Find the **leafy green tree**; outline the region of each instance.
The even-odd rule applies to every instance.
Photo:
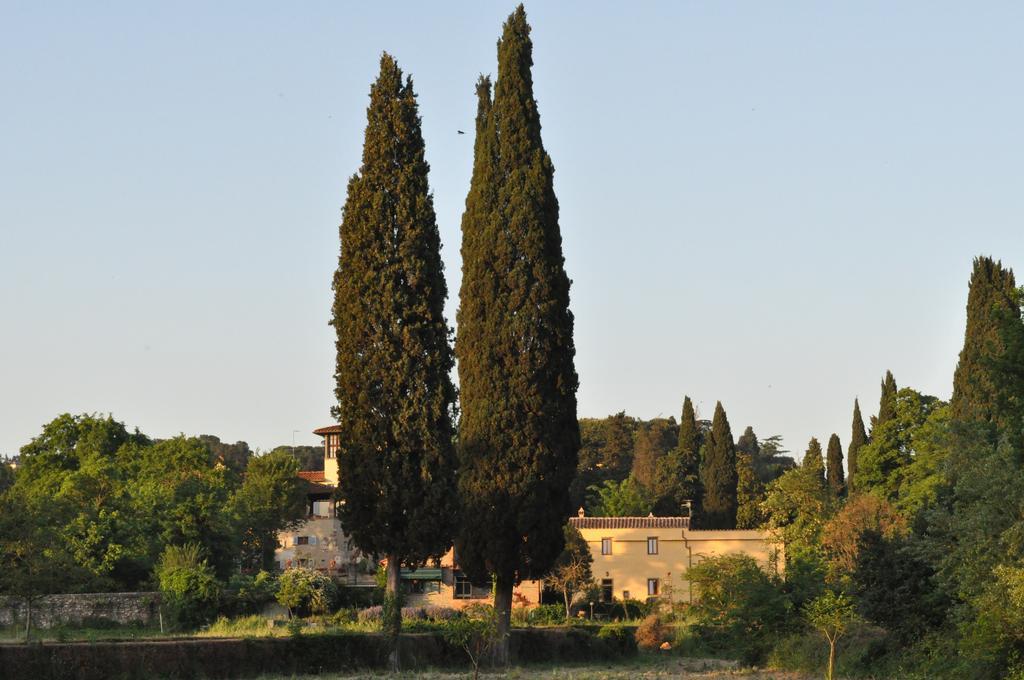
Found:
[[[721,402],[717,402],[711,429],[704,446],[704,456],[701,468],[701,479],[704,492],[702,503],[702,511],[698,518],[700,527],[704,529],[731,529],[736,527],[737,499],[737,480],[735,447],[727,417]]]
[[[495,657],[502,666],[508,659],[508,635],[513,587],[518,580],[544,576],[564,547],[562,528],[569,510],[568,489],[576,469],[580,437],[576,414],[578,378],[574,367],[573,318],[569,308],[569,281],[564,268],[551,160],[542,145],[540,121],[532,83],[532,45],[525,11],[521,4],[506,21],[498,48],[498,74],[492,102],[489,78],[479,80],[473,176],[462,223],[463,272],[456,347],[461,395],[459,488],[463,503],[462,526],[455,544],[461,567],[477,581],[494,576],[499,648]]]
[[[74,589],[87,580],[87,576],[75,562],[48,521],[47,504],[40,499],[28,499],[16,489],[0,495],[0,595],[11,597],[25,606],[25,641],[30,640],[33,622],[33,610],[37,602],[46,595]]]
[[[997,416],[997,385],[993,375],[994,361],[1001,359],[1005,351],[1001,328],[1003,319],[1006,314],[1019,318],[1019,308],[1013,271],[1003,268],[1001,263],[989,257],[976,257],[969,286],[965,337],[954,377],[953,394],[950,402],[953,418],[962,421],[990,422]]]
[[[847,633],[849,629],[858,619],[853,602],[847,595],[828,590],[807,605],[805,612],[808,622],[825,637],[829,645],[829,654],[826,675],[826,680],[833,680],[837,643],[839,639]]]
[[[766,485],[775,480],[788,470],[796,468],[796,461],[790,456],[784,455],[790,452],[784,448],[781,435],[773,435],[758,442],[758,451],[754,458],[755,471],[762,484]]]
[[[934,572],[930,565],[918,556],[907,538],[898,534],[886,537],[879,529],[868,529],[859,537],[856,563],[852,575],[852,594],[856,597],[858,611],[867,619],[891,631],[906,645],[943,624],[949,603],[934,582]]]
[[[768,574],[749,555],[710,556],[687,570],[685,576],[694,592],[694,602],[691,611],[695,621],[694,630],[712,649],[733,651],[740,649],[747,663],[757,663],[761,661],[777,636],[786,630],[792,607],[782,590],[779,580]]]
[[[417,101],[411,78],[406,78],[390,54],[381,56],[379,76],[371,88],[361,168],[349,182],[340,234],[342,247],[334,282],[333,324],[336,331],[336,417],[340,426],[338,515],[353,543],[366,553],[387,555],[387,595],[398,599],[400,565],[421,565],[429,558],[442,556],[449,547],[457,513],[453,416],[456,393],[449,375],[454,363],[444,311],[447,293]],[[392,641],[392,666],[397,669],[400,610],[390,606],[385,627]]]
[[[762,506],[765,496],[765,487],[758,475],[755,467],[757,458],[760,454],[760,447],[752,427],[748,426],[737,442],[736,447],[737,493],[737,512],[736,529],[753,529],[759,527],[765,520]]]
[[[494,608],[484,604],[474,603],[464,608],[461,615],[448,622],[442,630],[442,635],[447,643],[465,651],[473,668],[473,679],[478,680],[480,667],[486,656],[500,644],[500,637],[497,613]]]
[[[656,418],[642,425],[635,434],[633,463],[631,474],[649,495],[656,496],[659,491],[659,468],[663,467],[665,459],[676,444],[678,429],[673,419]]]
[[[157,566],[156,573],[164,604],[169,608],[173,618],[180,627],[187,629],[193,629],[212,620],[216,613],[220,595],[220,586],[212,568],[204,557],[201,545],[194,543],[187,543],[183,545],[170,545],[165,549]]]
[[[297,475],[299,468],[298,461],[284,450],[277,451],[252,458],[248,464],[243,483],[235,493],[232,500],[237,527],[241,534],[241,564],[243,568],[252,571],[273,568],[279,532],[296,524],[306,516],[306,491],[304,482]]]
[[[876,428],[880,427],[896,416],[896,402],[898,389],[892,373],[888,369],[881,385],[881,391],[879,411],[877,417],[873,420],[872,437]]]
[[[15,476],[15,471],[9,460],[3,457],[0,457],[0,495],[7,491],[14,484]]]
[[[224,464],[239,474],[245,470],[253,453],[246,442],[240,440],[234,444],[223,442],[216,435],[199,435],[198,439],[208,448],[214,462]]]
[[[845,496],[846,492],[846,484],[843,467],[843,455],[840,440],[834,432],[830,437],[828,444],[826,458],[827,462],[826,473],[826,477],[829,488],[835,497],[839,498]]]
[[[593,486],[598,486],[609,480],[618,482],[626,478],[630,473],[632,465],[634,434],[640,422],[622,412],[602,419],[579,418],[581,442],[577,472],[570,489],[573,509],[586,505],[588,489]],[[587,506],[588,511],[594,510]]]
[[[296,567],[286,570],[279,578],[276,596],[278,603],[287,608],[290,616],[314,614],[326,614],[332,609],[338,598],[338,588],[332,579],[326,575],[313,569],[305,567]]]
[[[565,547],[557,559],[551,571],[544,580],[544,585],[561,593],[564,599],[566,620],[570,618],[571,605],[574,594],[584,590],[593,583],[592,565],[593,559],[589,546],[578,529],[570,524],[566,524],[564,529]]]
[[[593,500],[588,505],[593,509],[591,514],[597,516],[615,517],[634,516],[645,516],[652,512],[652,503],[637,482],[631,477],[618,482],[611,480],[606,481],[603,485],[591,487],[592,496]]]
[[[892,416],[874,428],[870,442],[858,451],[858,490],[876,493],[892,501],[897,499],[907,468],[914,460],[913,435],[923,425],[934,410],[943,405],[937,398],[919,393],[909,388],[903,388],[897,395]]]
[[[859,406],[859,401],[855,399],[853,414],[851,438],[847,453],[848,478],[847,481],[848,488],[851,490],[855,489],[855,477],[857,473],[857,467],[859,451],[868,441],[867,435]]]

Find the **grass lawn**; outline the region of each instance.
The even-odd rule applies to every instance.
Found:
[[[581,665],[514,667],[503,673],[482,671],[480,677],[489,680],[679,680],[810,680],[806,675],[781,671],[742,669],[734,662],[712,659],[695,659],[669,655],[642,654],[635,659],[614,664],[600,663]],[[382,671],[377,673],[367,672],[356,674],[326,674],[314,676],[265,676],[260,680],[353,680],[357,678],[401,678],[409,680],[467,680],[473,677],[472,671],[426,671],[401,673],[396,676]]]

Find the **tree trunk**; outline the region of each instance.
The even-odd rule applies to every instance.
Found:
[[[511,610],[514,581],[512,575],[495,574],[495,585],[494,606],[496,618],[496,637],[494,653],[494,662],[496,667],[503,668],[509,666],[510,656],[509,651]]]
[[[392,672],[398,672],[400,668],[401,595],[400,590],[400,561],[397,555],[387,555],[385,604],[382,614],[382,626],[389,643],[389,665]]]
[[[565,604],[566,616],[566,621],[569,621],[570,617],[570,610],[571,602],[570,593],[568,589],[563,589],[563,595]]]
[[[26,613],[25,642],[28,643],[30,639],[31,626],[32,620],[32,599],[30,598],[26,600]]]
[[[830,648],[828,664],[827,675],[827,680],[833,680],[833,674],[835,655],[836,642],[834,640],[830,640]]]

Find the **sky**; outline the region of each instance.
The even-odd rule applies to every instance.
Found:
[[[899,384],[947,399],[962,338],[971,259],[987,253],[1024,273],[1024,88],[1020,87],[1024,4],[929,2],[559,2],[528,3],[534,48],[534,79],[546,147],[553,161],[566,266],[572,285],[580,416],[678,416],[686,394],[706,418],[721,399],[736,435],[750,424],[761,437],[777,434],[801,456],[810,437],[849,439],[853,399],[859,396],[866,416],[877,411],[880,380],[890,368]],[[460,275],[460,221],[471,173],[476,78],[496,71],[496,43],[512,3],[32,2],[0,0],[0,454],[14,454],[59,413],[106,413],[154,437],[208,433],[257,448],[320,442],[310,431],[331,421],[334,356],[330,283],[339,252],[338,230],[347,180],[359,167],[369,88],[385,49],[415,79],[449,286],[448,319],[454,326]]]

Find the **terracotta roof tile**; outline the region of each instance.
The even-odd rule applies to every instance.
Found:
[[[613,529],[636,528],[689,528],[689,517],[582,517],[576,516],[569,519],[571,525],[579,529]]]
[[[300,471],[296,474],[302,479],[313,482],[325,482],[325,471]]]
[[[336,424],[318,428],[313,431],[314,434],[320,435],[324,435],[334,433],[339,433],[341,430],[341,426]]]

